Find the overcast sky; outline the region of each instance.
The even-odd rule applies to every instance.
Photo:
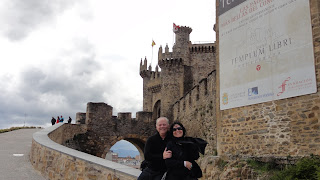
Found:
[[[215,0],[164,0],[160,1],[146,0],[119,0],[115,1],[103,0],[1,0],[0,7],[0,129],[16,126],[39,126],[46,127],[50,125],[51,116],[63,115],[66,119],[69,115],[74,120],[77,112],[85,112],[87,102],[104,102],[112,106],[114,116],[119,112],[132,112],[134,117],[137,111],[142,111],[142,79],[139,74],[140,59],[146,57],[154,68],[157,62],[158,49],[160,45],[164,47],[167,43],[171,51],[174,40],[172,29],[172,24],[191,27],[193,31],[190,36],[190,40],[194,43],[215,41],[213,26],[215,22]],[[153,38],[156,44],[152,50],[151,43]]]

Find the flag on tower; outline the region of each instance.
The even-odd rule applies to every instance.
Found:
[[[173,32],[177,32],[180,28],[180,26],[177,26],[174,22],[173,25]]]
[[[152,40],[152,47],[155,45],[157,44],[153,41],[155,40]]]

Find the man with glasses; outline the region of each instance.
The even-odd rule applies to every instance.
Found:
[[[173,155],[171,151],[167,151],[166,148],[167,143],[171,138],[168,134],[169,124],[169,120],[165,117],[159,117],[156,121],[156,128],[157,132],[154,136],[149,137],[146,143],[144,151],[144,156],[147,163],[147,166],[142,172],[138,178],[138,180],[160,180],[167,169],[165,163],[165,159],[169,158]]]

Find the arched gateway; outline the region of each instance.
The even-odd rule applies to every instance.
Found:
[[[152,120],[152,112],[137,112],[136,118],[132,118],[130,113],[118,113],[118,117],[116,116],[112,116],[112,107],[104,103],[96,103],[88,102],[86,113],[77,113],[77,120],[76,120],[78,124],[86,124],[85,128],[87,129],[86,133],[76,135],[73,139],[66,142],[66,146],[70,147],[74,149],[103,158],[104,158],[112,146],[117,142],[121,140],[125,140],[130,142],[137,148],[140,153],[140,155],[144,160],[143,152],[144,146],[147,138],[156,132],[155,127],[155,120]]]

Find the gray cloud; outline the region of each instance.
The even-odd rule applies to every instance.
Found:
[[[2,2],[2,6],[0,9],[0,16],[1,30],[4,35],[9,39],[13,41],[18,41],[23,39],[29,35],[33,31],[42,25],[47,24],[55,20],[56,16],[63,12],[67,9],[73,6],[76,2],[80,2],[73,0],[50,0],[50,3],[46,0],[6,0]]]
[[[134,84],[132,78],[139,78],[138,69],[121,69],[122,65],[126,61],[113,61],[124,57],[108,56],[108,59],[98,59],[95,52],[95,47],[85,39],[76,39],[72,48],[63,51],[58,57],[46,62],[44,66],[39,66],[31,65],[26,67],[16,76],[8,74],[5,76],[0,77],[0,87],[7,87],[0,89],[0,129],[22,124],[25,120],[28,125],[43,125],[50,122],[52,116],[56,117],[62,115],[65,117],[71,116],[74,120],[76,112],[85,112],[87,102],[104,102],[114,107],[114,113],[120,111],[133,112],[141,110],[138,102],[140,97],[135,94],[131,94],[133,86],[138,86],[138,84]]]

